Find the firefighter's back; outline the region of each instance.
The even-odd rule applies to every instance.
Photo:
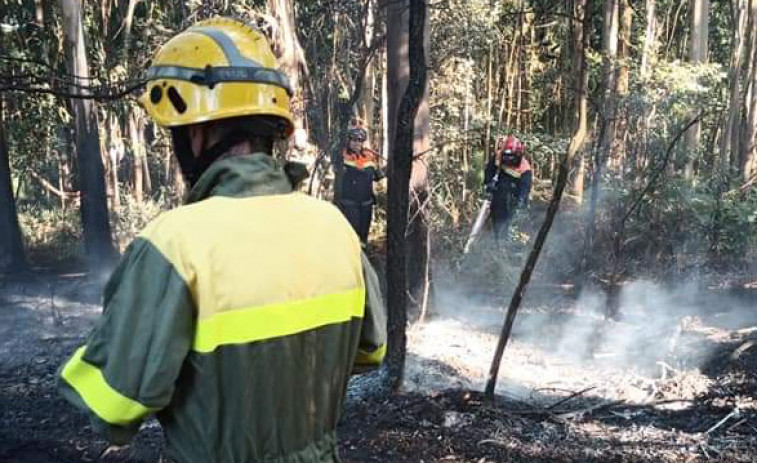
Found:
[[[243,198],[215,197],[169,212],[164,220],[159,220],[152,237],[188,285],[196,306],[197,318],[191,351],[185,360],[171,404],[159,414],[169,446],[178,460],[189,462],[249,462],[260,461],[295,462],[336,461],[334,431],[358,341],[365,296],[359,240],[334,206],[296,193]]]

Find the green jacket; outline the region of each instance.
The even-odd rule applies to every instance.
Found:
[[[59,386],[66,399],[90,413],[95,428],[117,445],[128,442],[148,415],[156,414],[165,432],[168,456],[181,463],[337,462],[335,429],[352,366],[380,365],[386,349],[385,312],[376,276],[361,250],[360,241],[339,211],[332,205],[294,192],[284,170],[264,153],[222,159],[213,164],[190,192],[188,204],[159,216],[132,242],[104,290],[104,312],[86,342],[61,369]]]

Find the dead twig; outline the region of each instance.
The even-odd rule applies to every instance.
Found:
[[[625,404],[623,400],[617,400],[613,401],[596,404],[595,405],[578,410],[560,414],[554,416],[561,420],[569,420],[583,417],[584,415],[593,413],[597,411],[614,407],[621,404]]]
[[[556,407],[576,398],[592,390],[596,389],[596,386],[591,386],[579,391],[575,392],[569,396],[562,399],[549,406],[546,410],[552,410],[556,408]]]
[[[731,412],[704,433],[707,437],[708,436],[724,424],[733,417],[740,417],[740,411],[739,407],[735,407]]]
[[[732,431],[732,430],[745,423],[748,420],[746,418],[742,418],[742,419],[738,421],[734,424],[729,427],[726,431],[726,433],[728,433]]]
[[[741,355],[756,344],[756,342],[751,340],[744,343],[736,349],[731,353],[730,357],[732,360],[736,360],[741,357]]]

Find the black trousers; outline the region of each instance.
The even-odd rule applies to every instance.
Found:
[[[501,188],[496,191],[493,196],[491,206],[492,227],[496,238],[501,239],[506,237],[507,230],[517,208],[518,201],[514,191],[508,188]]]
[[[337,203],[339,208],[347,219],[363,243],[367,242],[372,219],[373,207],[373,201],[359,202],[347,200],[341,200]]]

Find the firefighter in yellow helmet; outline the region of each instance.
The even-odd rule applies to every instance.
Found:
[[[163,45],[152,62],[142,103],[154,121],[171,129],[175,151],[190,187],[187,204],[158,217],[132,242],[105,289],[104,312],[85,344],[61,367],[59,386],[66,399],[89,413],[94,427],[116,445],[128,442],[148,415],[155,414],[164,429],[168,456],[179,463],[337,462],[335,427],[349,377],[355,365],[362,368],[381,363],[385,350],[385,314],[376,276],[362,253],[358,237],[334,206],[292,191],[293,177],[271,156],[272,142],[293,132],[289,103],[291,92],[286,77],[279,72],[265,36],[245,24],[231,19],[211,19],[192,26]]]

